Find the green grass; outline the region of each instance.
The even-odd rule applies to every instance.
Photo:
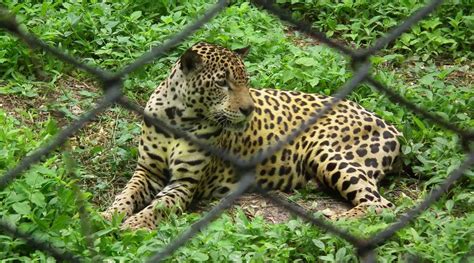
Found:
[[[325,32],[331,37],[341,38],[345,41],[353,44],[358,47],[368,47],[377,38],[408,17],[413,11],[426,5],[429,1],[420,0],[412,1],[400,1],[380,0],[375,2],[367,0],[323,1],[288,0],[277,0],[281,5],[292,10],[295,17],[306,19],[313,22],[314,27]],[[412,27],[411,31],[404,34],[390,46],[391,53],[395,59],[404,60],[403,54],[418,56],[424,61],[435,58],[456,59],[463,61],[474,58],[471,45],[474,40],[474,19],[472,1],[446,0],[432,14]]]
[[[136,140],[140,132],[139,119],[116,106],[97,118],[70,140],[68,144],[25,173],[0,194],[0,218],[15,224],[20,230],[35,234],[59,247],[91,259],[97,254],[119,261],[140,261],[167,244],[199,217],[200,213],[190,213],[161,222],[156,232],[123,232],[118,229],[118,222],[105,223],[97,213],[110,203],[113,195],[131,176],[137,155]],[[172,64],[187,47],[202,39],[234,48],[252,45],[252,50],[246,62],[253,87],[271,87],[332,95],[352,74],[347,58],[326,47],[314,44],[303,36],[288,29],[276,19],[240,0],[167,55],[131,74],[125,82],[125,94],[142,105],[159,82],[165,78]],[[40,4],[33,1],[19,4],[11,0],[5,3],[28,29],[50,44],[58,47],[88,63],[114,71],[128,64],[155,45],[161,43],[203,13],[210,5],[205,0],[185,1],[182,5],[157,3],[153,1],[80,4],[72,1],[55,1]],[[46,142],[80,113],[90,109],[100,96],[100,87],[90,76],[38,50],[32,51],[18,40],[1,31],[0,39],[0,174],[13,167],[27,154]],[[473,128],[474,96],[472,65],[472,18],[462,2],[443,6],[433,15],[406,34],[386,51],[372,58],[374,76],[414,103],[464,128]],[[181,261],[240,261],[261,262],[271,259],[278,261],[354,261],[355,252],[349,243],[295,219],[279,224],[271,224],[260,217],[250,220],[240,210],[232,214],[225,214],[173,255],[173,259]],[[405,136],[403,142],[404,164],[414,170],[415,179],[403,174],[396,178],[391,178],[382,190],[397,206],[398,210],[357,220],[341,221],[334,223],[366,238],[396,221],[396,216],[420,201],[454,169],[460,164],[464,156],[460,148],[457,136],[393,103],[366,85],[362,85],[349,97],[399,127]],[[473,237],[474,174],[472,168],[450,191],[410,226],[398,232],[392,239],[377,250],[380,262],[402,261],[418,257],[427,261],[458,261],[474,246]],[[393,3],[368,5],[368,1],[319,1],[315,4],[292,1],[296,16],[315,19],[315,27],[329,32],[335,38],[355,46],[365,46],[420,6],[421,2],[402,1],[401,7]],[[0,258],[13,261],[52,261],[48,255],[28,247],[23,241],[0,234]],[[84,192],[95,242],[91,251],[83,236],[77,204],[77,185]],[[72,177],[63,150],[69,151],[76,163]],[[453,41],[444,44],[440,36]],[[415,41],[405,45],[404,37]]]

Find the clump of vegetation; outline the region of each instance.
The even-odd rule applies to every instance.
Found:
[[[121,108],[113,107],[90,123],[86,128],[74,136],[67,145],[27,171],[7,188],[0,191],[0,218],[16,225],[20,230],[49,241],[55,246],[86,258],[104,258],[127,261],[144,259],[167,244],[199,217],[200,213],[190,213],[161,222],[156,232],[123,232],[118,229],[118,220],[111,223],[104,222],[97,213],[109,203],[114,193],[131,175],[137,154],[136,139],[140,132],[139,120]],[[190,38],[171,52],[130,75],[125,82],[125,94],[142,105],[180,54],[193,43],[204,40],[235,48],[251,45],[252,50],[246,62],[253,87],[268,87],[326,94],[333,94],[352,74],[346,58],[333,50],[309,40],[288,28],[275,18],[243,1],[237,1]],[[131,1],[82,3],[62,0],[41,3],[8,1],[4,3],[28,29],[52,46],[56,46],[90,64],[110,70],[116,70],[128,64],[155,45],[160,44],[203,13],[211,5],[205,0],[186,1],[179,4],[172,1]],[[474,98],[472,63],[472,13],[464,2],[454,1],[443,5],[426,20],[421,22],[380,55],[372,58],[376,78],[412,102],[464,128],[473,128]],[[36,49],[31,50],[19,40],[1,30],[0,40],[0,174],[15,166],[24,156],[50,140],[62,127],[90,108],[100,96],[100,86],[88,75]],[[335,262],[356,260],[355,252],[347,242],[296,219],[280,224],[272,224],[259,217],[251,220],[240,210],[234,214],[225,214],[174,254],[174,259],[182,261],[321,261]],[[414,178],[405,174],[387,179],[389,184],[381,189],[398,206],[395,211],[360,219],[335,222],[338,226],[366,238],[396,221],[396,216],[417,203],[461,163],[464,157],[456,135],[430,123],[397,104],[392,103],[366,85],[362,85],[349,97],[396,125],[404,134],[403,149],[405,166],[413,168]],[[474,174],[471,169],[462,180],[410,226],[402,230],[377,250],[380,262],[391,262],[416,257],[430,261],[459,261],[474,246],[473,235]],[[279,1],[282,5],[295,10],[295,16],[313,20],[315,27],[340,40],[355,46],[366,46],[425,3],[419,1],[381,2],[361,1]],[[0,233],[0,258],[13,261],[51,261],[50,255],[26,246],[24,241]],[[92,244],[88,244],[81,226],[77,198],[77,185],[89,203],[86,207],[90,220]],[[75,168],[68,167],[63,151],[69,152],[76,162]]]
[[[408,1],[393,1],[385,0],[377,1],[359,0],[335,1],[277,0],[281,5],[292,10],[295,17],[312,21],[315,28],[325,33],[330,37],[341,39],[358,47],[368,47],[379,37],[396,25],[402,22],[416,10],[425,6],[429,2],[424,0]],[[431,15],[412,27],[410,31],[404,34],[389,47],[390,52],[402,55],[406,54],[419,56],[424,60],[439,58],[466,60],[473,58],[472,43],[474,39],[474,18],[472,14],[474,10],[471,1],[463,1],[449,0],[443,2]]]

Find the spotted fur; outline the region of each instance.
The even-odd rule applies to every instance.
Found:
[[[249,89],[249,81],[242,59],[249,49],[231,51],[223,47],[206,43],[198,43],[186,51],[177,62],[169,75],[152,94],[146,106],[146,112],[206,142],[223,148],[234,154],[247,158],[278,142],[330,101],[331,97],[320,95],[270,89]],[[283,149],[261,163],[256,168],[256,182],[264,188],[288,191],[302,187],[310,180],[314,180],[336,191],[355,206],[341,216],[362,216],[369,206],[377,210],[394,206],[379,194],[376,184],[386,173],[392,169],[399,154],[399,143],[396,138],[401,135],[395,128],[354,102],[344,100],[336,105],[329,113]],[[224,196],[237,186],[237,180],[232,167],[189,142],[146,122],[143,126],[139,147],[139,159],[134,175],[103,216],[110,218],[115,211],[125,214],[124,228],[153,228],[168,213],[176,213],[187,208],[192,201],[209,197]]]

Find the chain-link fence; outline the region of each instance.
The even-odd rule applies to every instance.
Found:
[[[58,147],[62,145],[86,124],[113,104],[117,104],[141,115],[151,123],[190,141],[212,154],[227,161],[236,168],[241,179],[236,190],[223,199],[204,216],[168,245],[150,258],[149,262],[161,261],[170,255],[218,216],[250,187],[269,200],[315,226],[332,233],[350,242],[356,249],[361,260],[365,262],[376,262],[374,250],[385,242],[431,205],[458,179],[474,164],[474,149],[470,149],[474,140],[474,131],[464,130],[452,124],[441,117],[421,109],[369,75],[370,57],[396,39],[413,25],[431,13],[443,0],[434,0],[410,16],[402,23],[380,38],[370,48],[354,50],[326,37],[324,33],[315,31],[310,23],[294,20],[290,12],[276,7],[272,1],[260,0],[251,1],[254,5],[273,14],[296,29],[350,57],[354,73],[353,77],[334,95],[332,101],[319,110],[294,131],[274,145],[248,160],[244,160],[223,150],[194,139],[191,135],[170,126],[165,122],[145,114],[141,107],[129,101],[122,93],[123,82],[127,75],[151,61],[162,56],[226,8],[229,0],[220,0],[199,19],[161,45],[153,48],[132,63],[115,73],[107,71],[82,63],[77,59],[47,44],[33,35],[23,30],[12,15],[6,10],[0,8],[0,26],[26,43],[32,48],[39,48],[62,60],[95,76],[101,81],[104,95],[101,101],[91,110],[60,131],[52,141],[23,158],[16,166],[5,173],[0,179],[0,190],[4,189],[32,165],[51,153]],[[304,209],[258,187],[254,181],[256,165],[280,150],[323,116],[337,103],[364,81],[388,97],[391,101],[399,104],[434,123],[458,134],[460,142],[467,153],[467,157],[460,166],[419,204],[405,213],[393,224],[367,239],[357,237],[325,220],[314,217]],[[21,231],[0,219],[0,232],[23,239],[28,246],[48,253],[59,261],[81,262],[82,258],[67,251],[59,250],[47,242]],[[77,197],[82,223],[86,226],[88,218],[84,211],[83,199]]]

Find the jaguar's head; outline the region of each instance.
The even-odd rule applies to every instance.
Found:
[[[249,80],[242,58],[246,56],[249,50],[249,47],[234,50],[230,50],[218,45],[200,42],[191,47],[183,54],[179,60],[179,68],[182,73],[182,79],[184,83],[179,87],[182,91],[182,95],[187,107],[194,107],[200,109],[202,115],[210,122],[225,129],[232,130],[240,130],[244,129],[250,118],[254,109],[254,104],[249,92]]]

